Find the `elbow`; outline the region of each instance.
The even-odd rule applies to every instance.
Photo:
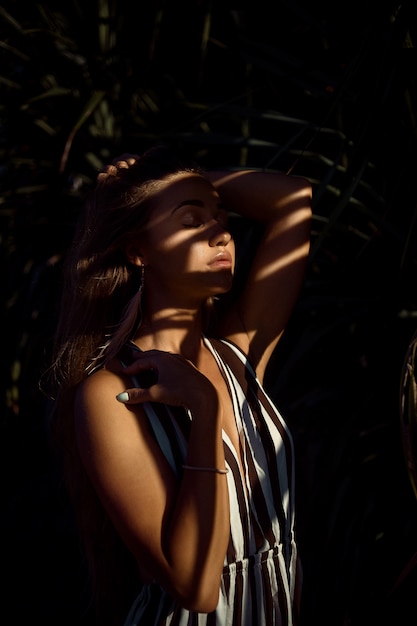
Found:
[[[305,207],[311,210],[311,206],[313,193],[313,187],[311,183],[308,179],[301,177],[294,177],[293,181],[294,183],[294,192],[293,199],[299,200],[294,205],[301,207]]]
[[[201,590],[192,590],[190,593],[184,594],[177,598],[178,603],[185,609],[197,613],[211,613],[217,609],[219,597],[219,586],[215,589],[209,590],[199,589]]]
[[[220,590],[220,581],[216,583],[202,585],[201,581],[196,580],[187,585],[179,585],[177,580],[163,583],[160,579],[159,584],[174,601],[182,608],[191,612],[200,613],[210,613],[216,610],[218,605]]]
[[[311,184],[307,179],[299,177],[292,177],[286,188],[286,192],[278,197],[274,206],[274,218],[279,222],[283,220],[290,220],[291,224],[296,224],[300,223],[307,224],[311,221],[312,215],[312,205],[313,189]]]
[[[307,195],[306,196],[311,198],[313,191],[313,186],[309,179],[305,177],[301,176],[291,176],[292,180],[294,184],[294,186],[298,191],[303,192]]]
[[[175,582],[171,580],[170,591],[168,591],[179,605],[185,609],[193,612],[202,613],[210,613],[214,611],[218,605],[221,581],[221,575],[213,575],[213,571],[209,576],[200,571],[199,573],[180,582],[177,577]]]

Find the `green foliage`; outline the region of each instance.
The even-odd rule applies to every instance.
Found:
[[[1,390],[4,400],[3,437],[10,525],[31,505],[29,526],[18,525],[15,535],[16,577],[28,545],[40,536],[43,553],[31,552],[54,568],[49,583],[56,599],[50,622],[68,602],[68,587],[83,596],[76,575],[60,587],[62,565],[50,545],[76,544],[68,511],[49,459],[45,431],[49,404],[36,385],[47,361],[60,291],[60,268],[85,191],[93,184],[97,170],[120,152],[139,153],[157,141],[171,141],[208,166],[237,165],[274,169],[308,177],[315,186],[311,260],[299,305],[269,368],[267,384],[295,434],[298,465],[299,535],[305,569],[304,622],[332,626],[391,623],[393,614],[407,625],[407,583],[416,572],[411,567],[393,592],[389,593],[417,550],[413,529],[417,514],[413,485],[416,479],[404,458],[416,456],[415,444],[403,443],[398,405],[402,368],[416,325],[416,204],[414,187],[417,160],[415,23],[411,19],[412,2],[278,2],[237,9],[222,1],[136,3],[113,0],[28,3],[10,0],[0,5],[0,122],[2,163],[0,169],[0,251],[2,262],[2,327],[6,332],[2,347]],[[76,601],[68,623],[81,623],[81,609]],[[78,573],[78,558],[65,554],[70,570]],[[242,254],[250,256],[251,233],[246,233]],[[37,586],[32,601],[38,607]]]

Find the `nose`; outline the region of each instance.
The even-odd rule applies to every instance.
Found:
[[[219,224],[216,224],[214,231],[209,240],[209,244],[211,247],[220,246],[226,246],[231,241],[232,237],[229,231],[224,228]]]

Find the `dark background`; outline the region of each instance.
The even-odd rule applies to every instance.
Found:
[[[416,30],[412,2],[365,0],[233,3],[218,0],[138,3],[116,0],[105,2],[0,2],[0,223],[1,295],[2,493],[5,501],[2,552],[2,610],[9,624],[19,626],[35,620],[48,626],[92,625],[92,618],[87,606],[88,586],[71,509],[48,445],[47,429],[50,403],[37,384],[47,364],[61,286],[61,265],[85,191],[92,186],[98,169],[120,152],[140,152],[161,139],[172,142],[209,166],[236,165],[275,169],[308,177],[314,188],[312,248],[305,284],[293,317],[268,369],[267,387],[288,422],[296,440],[298,535],[304,570],[303,626],[416,625],[417,492],[415,478],[417,416],[412,396],[402,411],[402,399],[414,388],[401,375],[417,325],[416,262],[417,93]],[[242,257],[250,255],[251,231],[243,224]]]

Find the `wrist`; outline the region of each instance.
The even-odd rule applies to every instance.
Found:
[[[194,393],[190,394],[190,398],[188,403],[188,407],[194,417],[201,417],[210,416],[211,422],[216,416],[221,418],[221,404],[215,387],[211,383],[203,390],[199,389]]]

